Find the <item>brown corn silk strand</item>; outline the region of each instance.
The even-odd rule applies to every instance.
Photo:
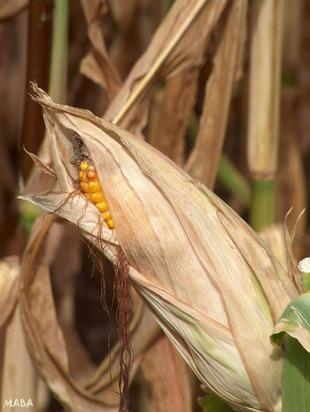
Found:
[[[115,289],[117,301],[117,310],[116,314],[117,326],[117,331],[121,345],[120,348],[120,366],[119,387],[121,396],[120,397],[120,412],[128,412],[129,396],[129,382],[133,356],[129,338],[129,330],[131,314],[132,300],[129,278],[129,266],[126,258],[121,248],[117,247],[117,258],[115,266]]]
[[[113,263],[115,275],[115,283],[114,290],[117,302],[116,318],[117,326],[117,332],[120,343],[120,370],[119,381],[120,401],[119,412],[127,412],[129,403],[129,386],[130,374],[132,363],[132,351],[129,338],[129,330],[131,314],[131,307],[132,303],[131,292],[129,281],[129,266],[125,256],[121,248],[117,246],[117,252],[115,260]],[[99,187],[97,193],[102,193],[103,200],[100,201],[100,206],[105,200],[103,191],[101,186],[89,152],[87,148],[84,144],[81,138],[77,135],[73,139],[72,147],[73,151],[71,162],[77,167],[80,178],[79,182],[80,190],[97,208],[102,214],[106,225],[113,231],[114,225],[111,215],[107,220],[104,215],[108,210],[104,211],[92,200],[91,193],[87,191],[84,180],[87,173],[86,163],[91,167],[91,171],[94,172],[96,177],[93,178],[92,182],[98,182]],[[97,255],[94,262],[102,275],[102,287],[100,299],[103,304],[104,309],[108,310],[105,300],[103,296],[105,289],[105,285],[103,269],[103,265],[98,263]],[[99,225],[104,224],[101,218]],[[94,257],[93,250],[90,254]]]

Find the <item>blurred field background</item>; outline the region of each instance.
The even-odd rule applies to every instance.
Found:
[[[40,106],[31,100],[29,82],[34,80],[58,102],[88,109],[110,120],[118,105],[120,125],[145,139],[183,167],[190,174],[210,187],[258,231],[262,230],[281,256],[283,250],[283,224],[288,211],[293,208],[286,221],[292,231],[299,214],[306,209],[298,221],[294,244],[296,260],[309,254],[310,238],[308,215],[310,172],[310,3],[302,0],[209,1],[199,14],[204,18],[193,18],[180,41],[172,43],[182,28],[182,21],[176,21],[168,30],[159,32],[161,25],[177,1],[163,0],[93,0],[89,1],[43,0],[0,0],[0,256],[14,273],[19,271],[19,257],[30,252],[29,239],[32,226],[39,217],[39,211],[16,200],[19,193],[45,184],[36,180],[32,161],[23,148],[51,160],[44,144],[44,125]],[[47,228],[48,234],[35,253],[49,263],[51,278],[29,292],[29,309],[51,298],[56,312],[43,320],[58,334],[61,326],[67,361],[70,365],[68,376],[59,376],[57,369],[57,345],[53,346],[52,332],[50,350],[40,340],[25,341],[18,310],[12,311],[16,297],[15,284],[18,274],[8,275],[12,287],[5,314],[1,315],[0,356],[2,400],[21,390],[25,398],[34,398],[39,411],[62,412],[65,403],[74,412],[82,398],[91,410],[113,411],[118,409],[117,383],[118,377],[115,314],[116,307],[113,296],[113,271],[108,262],[104,263],[106,300],[111,314],[106,314],[101,301],[101,277],[78,230],[64,221],[56,221]],[[196,400],[202,393],[197,381],[137,299],[131,335],[135,358],[131,388],[130,412],[185,412],[202,410]],[[119,108],[124,102],[124,92],[134,86],[140,91],[123,114]],[[38,353],[36,369],[29,357],[29,345],[33,347],[32,357]],[[70,395],[63,396],[63,386]],[[52,293],[45,294],[49,284]],[[32,327],[38,321],[34,314]],[[21,365],[16,371],[12,365]],[[155,33],[159,33],[151,46]]]

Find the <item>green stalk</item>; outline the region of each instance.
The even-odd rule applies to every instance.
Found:
[[[258,231],[274,223],[275,207],[275,180],[252,179],[251,188],[250,213],[250,224],[255,231]]]
[[[51,56],[51,63],[49,85],[49,93],[53,99],[59,103],[64,103],[66,99],[67,79],[67,58],[68,36],[68,15],[69,9],[68,0],[55,0],[54,4],[53,25],[52,51]]]
[[[228,157],[224,154],[222,154],[219,164],[218,175],[219,180],[226,186],[229,190],[244,206],[248,206],[250,202],[250,189],[248,184],[245,178],[241,174],[235,167]]]
[[[300,344],[296,339],[288,335],[286,338],[284,367],[283,374],[283,412],[306,412],[310,411],[310,355]]]

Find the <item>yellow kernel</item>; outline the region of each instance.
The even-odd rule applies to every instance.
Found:
[[[113,229],[115,228],[114,224],[112,219],[110,219],[106,222],[108,227],[108,228],[112,230]]]
[[[84,175],[84,176],[80,178],[80,182],[88,183],[88,179],[87,175]]]
[[[104,196],[103,192],[96,192],[91,194],[91,199],[94,203],[98,203],[104,201]]]
[[[80,185],[82,189],[84,192],[88,192],[89,190],[89,184],[85,182],[81,182]]]
[[[107,210],[107,206],[105,202],[98,202],[100,203],[96,203],[95,205],[100,212],[106,212]]]
[[[81,162],[80,165],[80,169],[83,171],[87,170],[89,166],[88,162],[85,160]]]
[[[91,198],[91,193],[85,193],[85,198],[86,196],[87,200],[91,200],[89,201],[93,200]]]
[[[91,164],[89,165],[88,166],[88,171],[95,171],[95,169],[93,165]]]
[[[101,187],[99,182],[97,181],[90,181],[88,185],[89,187],[89,191],[94,193],[95,192],[99,192],[101,191]]]
[[[81,170],[79,172],[79,177],[82,178],[85,176],[85,171]]]
[[[97,177],[96,172],[92,170],[89,170],[87,173],[87,175],[88,179],[95,180]]]
[[[102,215],[104,219],[106,222],[110,220],[111,218],[111,216],[110,212],[107,211],[107,212],[102,213]]]

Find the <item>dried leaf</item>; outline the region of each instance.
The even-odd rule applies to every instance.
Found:
[[[193,408],[193,380],[187,367],[182,359],[175,350],[167,338],[163,335],[150,349],[143,358],[142,367],[142,371],[143,377],[146,382],[146,386],[151,385],[152,391],[145,391],[142,409],[151,412],[167,412],[173,404],[173,412],[192,412]]]
[[[160,329],[147,307],[143,303],[141,299],[136,292],[133,292],[133,300],[134,298],[133,311],[134,315],[131,321],[130,330],[130,342],[134,357],[134,360],[131,375],[134,376],[144,354],[154,342],[160,333]],[[103,390],[108,385],[115,385],[117,388],[119,373],[119,367],[118,363],[120,346],[118,342],[110,352],[109,355],[100,365],[88,384],[88,388],[93,394]]]
[[[20,269],[18,262],[18,258],[14,256],[0,261],[0,327],[4,324],[11,314],[16,304],[18,296],[18,284]]]
[[[43,243],[52,223],[55,218],[46,216],[38,222],[24,256],[22,265],[24,289],[21,298],[21,306],[28,345],[40,373],[51,389],[64,404],[69,406],[73,411],[92,410],[117,411],[119,399],[118,390],[119,366],[119,343],[115,346],[109,354],[101,363],[96,370],[88,366],[89,359],[85,358],[86,353],[76,336],[71,333],[66,338],[75,338],[67,346],[62,332],[55,317],[55,311],[47,267],[42,259]],[[134,317],[131,321],[130,328],[130,339],[134,357],[133,367],[131,373],[134,375],[140,363],[141,357],[145,351],[158,335],[160,329],[138,296],[134,294]],[[77,361],[74,356],[82,354],[85,361],[82,375],[79,367],[70,363],[81,362],[80,357]],[[68,351],[73,343],[78,346],[69,355]],[[56,251],[49,251],[49,261]]]
[[[113,18],[117,27],[117,33],[111,46],[111,53],[116,66],[121,75],[121,78],[125,78],[133,66],[147,46],[153,33],[160,23],[164,15],[163,0],[159,0],[155,2],[142,0],[126,0],[126,2],[119,0],[112,0],[109,4]]]
[[[24,148],[25,152],[30,156],[34,163],[41,171],[49,176],[56,178],[57,175],[56,174],[54,170],[49,166],[41,161],[41,159],[36,155],[35,154],[28,151]]]
[[[47,388],[40,379],[35,369],[26,345],[20,313],[20,307],[17,305],[12,318],[6,330],[5,338],[4,358],[2,376],[2,386],[1,397],[2,401],[17,400],[23,399],[30,409],[31,404],[35,409],[30,410],[42,410],[46,408],[49,400]],[[17,412],[20,408],[20,406],[9,408]],[[28,405],[29,399],[31,403]]]
[[[178,164],[182,165],[184,158],[184,150],[185,142],[184,140],[190,115],[192,111],[195,101],[197,89],[198,74],[198,70],[187,70],[181,72],[167,80],[163,99],[156,123],[156,127],[153,127],[152,134],[148,140],[151,144]]]
[[[20,300],[23,323],[27,345],[38,370],[50,388],[65,405],[76,412],[88,410],[97,411],[117,411],[118,397],[107,388],[104,396],[93,396],[70,375],[68,356],[62,332],[58,325],[51,288],[48,269],[42,258],[42,252],[43,242],[55,217],[48,216],[38,221],[36,227],[28,244],[22,262],[22,280],[24,285]]]
[[[105,1],[99,0],[81,0],[82,6],[88,27],[88,36],[92,46],[92,50],[85,56],[81,63],[80,69],[82,74],[88,77],[96,83],[100,84],[106,91],[110,99],[113,98],[119,89],[121,84],[121,81],[116,69],[110,59],[106,47],[101,29],[102,24],[101,19],[107,12],[107,5]]]
[[[6,19],[14,16],[24,9],[24,8],[28,6],[28,0],[1,0],[0,3],[0,20]]]
[[[167,79],[186,69],[197,69],[202,63],[207,39],[214,27],[226,3],[226,0],[178,0],[174,4],[153,37],[147,50],[134,66],[120,91],[110,105],[105,114],[105,118],[119,124],[128,129],[137,133],[141,131],[148,112],[150,91],[155,82],[162,78]]]
[[[212,188],[214,186],[219,162],[224,140],[228,117],[230,103],[239,62],[241,45],[243,44],[246,19],[247,1],[241,0],[236,0],[231,6],[230,12],[214,60],[214,67],[209,79],[206,84],[205,99],[197,137],[195,145],[186,164],[185,169],[189,174],[203,183]]]
[[[281,80],[280,82],[281,70],[282,36],[282,24],[283,2],[275,0],[254,0],[251,6],[252,20],[251,25],[252,29],[250,55],[249,94],[248,139],[247,147],[248,155],[248,166],[250,171],[255,178],[272,178],[277,168],[279,129],[279,109]]]
[[[287,90],[282,91],[281,112],[281,132],[279,154],[279,165],[277,175],[277,180],[276,217],[277,221],[283,221],[288,210],[292,208],[288,224],[292,223],[294,225],[301,211],[306,208],[306,186],[305,175],[303,169],[303,163],[302,154],[298,144],[298,129],[296,121],[296,91]],[[296,236],[297,243],[295,243],[294,252],[298,252],[300,259],[303,255],[300,245],[300,241],[304,235],[307,216],[305,212],[298,223]],[[290,231],[293,228],[289,227]]]

